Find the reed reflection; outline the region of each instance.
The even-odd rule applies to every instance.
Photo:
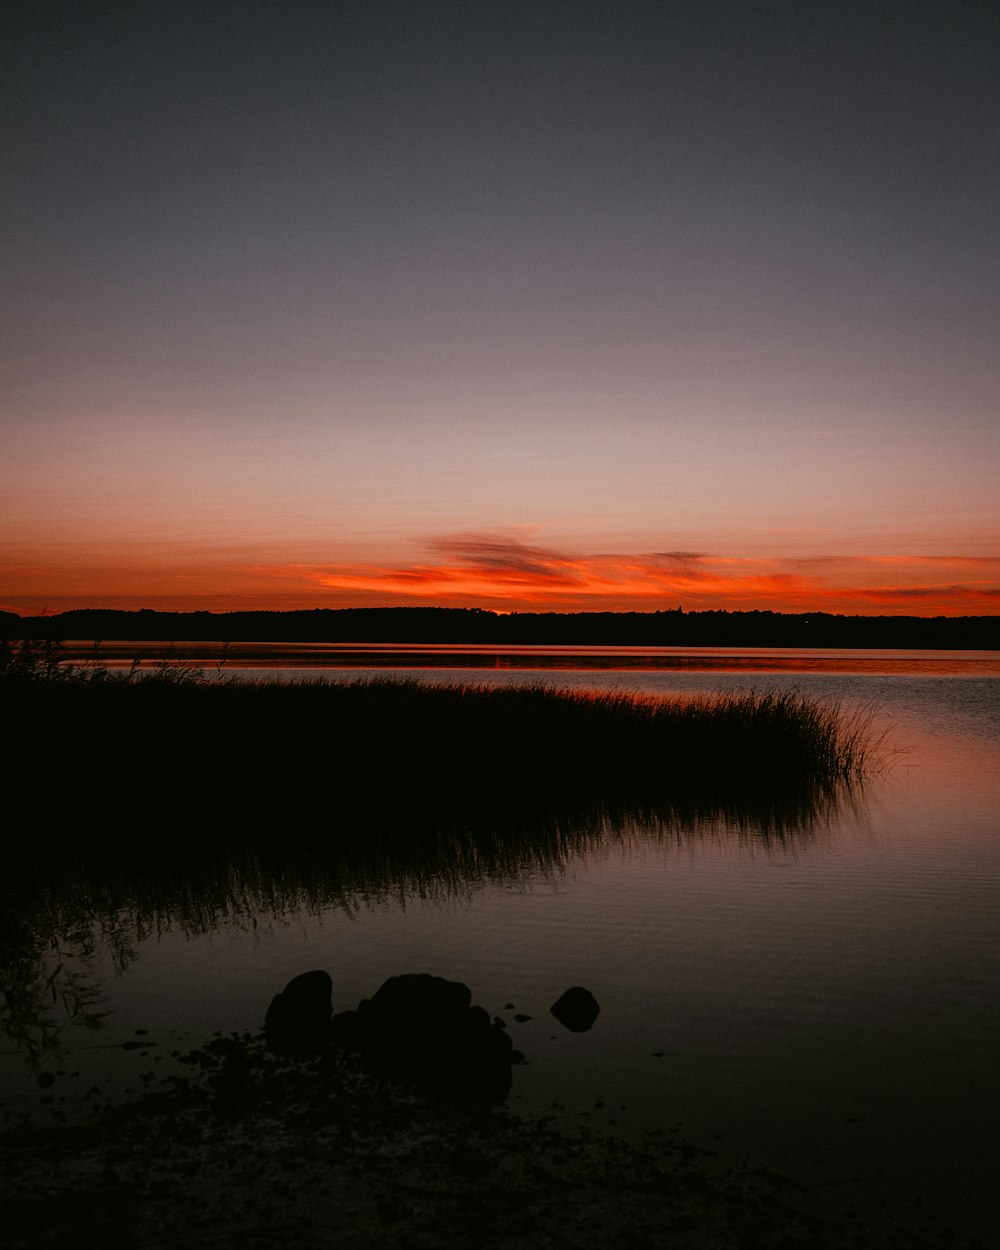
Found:
[[[688,803],[654,811],[625,805],[578,811],[570,816],[530,813],[500,822],[488,810],[460,825],[424,818],[409,824],[367,824],[331,829],[321,846],[311,835],[193,855],[189,836],[90,855],[87,870],[69,860],[55,861],[44,878],[24,868],[5,879],[0,924],[0,975],[5,991],[0,1008],[0,1025],[7,1045],[22,1052],[32,1065],[61,1052],[67,1029],[100,1030],[108,1020],[103,984],[109,960],[116,976],[126,972],[142,946],[173,930],[191,937],[223,930],[254,931],[301,916],[340,911],[349,914],[418,899],[444,900],[488,887],[558,874],[619,849],[694,847],[705,841],[749,848],[806,848],[817,837],[860,817],[864,801],[862,785],[845,781],[835,787],[740,804]]]

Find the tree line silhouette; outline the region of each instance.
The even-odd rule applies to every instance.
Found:
[[[732,646],[957,649],[1000,649],[1000,616],[850,616],[818,612],[794,613],[713,610],[686,612],[680,609],[645,612],[517,612],[503,615],[477,608],[396,607],[282,611],[170,612],[150,610],[80,609],[40,617],[0,611],[0,637],[12,639],[84,640],[355,643],[624,646]]]

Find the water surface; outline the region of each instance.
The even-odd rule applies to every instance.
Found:
[[[86,958],[66,939],[61,954],[109,1011],[97,1033],[52,1012],[60,1050],[36,1061],[69,1073],[55,1088],[68,1101],[94,1080],[142,1085],[140,1079],[183,1031],[198,1042],[215,1029],[257,1029],[270,995],[297,972],[321,966],[333,974],[337,1009],[352,1006],[394,972],[424,970],[468,982],[477,1000],[505,1019],[530,1062],[516,1071],[511,1106],[630,1133],[664,1128],[720,1150],[742,1152],[863,1205],[924,1203],[945,1224],[983,1231],[995,1227],[992,1193],[1000,1155],[1000,924],[1000,677],[992,654],[909,653],[785,656],[725,653],[716,672],[634,665],[626,669],[532,668],[531,679],[567,685],[685,694],[745,687],[799,689],[850,707],[874,703],[897,751],[886,773],[805,827],[780,834],[721,821],[686,828],[649,821],[576,830],[558,853],[493,872],[471,863],[458,872],[344,885],[338,892],[239,893],[198,909],[122,907],[114,940],[107,931]],[[571,983],[590,987],[603,1009],[590,1033],[567,1034],[547,1010]],[[488,670],[407,668],[410,675],[449,680],[521,681],[525,673],[494,665]],[[0,1074],[10,1107],[20,1107],[26,1078],[24,1054],[6,1054]],[[146,1057],[85,1048],[135,1037],[139,1028],[161,1044]],[[367,670],[324,670],[333,681]]]

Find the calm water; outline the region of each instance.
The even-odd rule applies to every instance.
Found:
[[[891,768],[854,801],[812,828],[775,840],[745,828],[662,829],[641,825],[592,837],[564,861],[501,880],[428,881],[420,890],[387,887],[320,906],[288,900],[277,912],[145,917],[143,933],[123,914],[118,944],[102,943],[85,959],[66,942],[62,954],[105,998],[101,1033],[68,1023],[59,1034],[62,1056],[46,1056],[42,1066],[67,1073],[55,1087],[66,1108],[87,1084],[140,1088],[142,1072],[167,1070],[162,1055],[185,1030],[196,1043],[216,1029],[257,1029],[270,996],[294,974],[317,966],[331,970],[337,1010],[354,1005],[393,972],[424,970],[468,982],[477,1001],[506,1019],[529,1064],[516,1069],[512,1105],[630,1134],[661,1127],[720,1150],[744,1152],[863,1206],[884,1198],[905,1209],[920,1200],[945,1223],[983,1232],[998,1227],[993,1194],[1000,1156],[1000,667],[994,654],[890,653],[804,653],[779,671],[775,653],[727,653],[717,672],[677,667],[580,670],[531,667],[531,681],[673,693],[790,686],[845,705],[874,704],[896,751]],[[574,1036],[557,1026],[547,1007],[571,983],[590,987],[603,1009],[592,1031]],[[0,1096],[17,1111],[31,1082],[23,1055],[7,1053],[2,1060]],[[160,1045],[145,1058],[95,1046],[129,1039],[141,1027]],[[520,682],[525,674],[495,664],[475,679]],[[470,680],[463,667],[412,671],[432,679]],[[516,1025],[514,1009],[533,1018]]]

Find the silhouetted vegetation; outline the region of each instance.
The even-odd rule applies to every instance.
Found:
[[[362,829],[421,831],[511,826],[603,810],[641,810],[701,818],[742,809],[769,825],[813,802],[816,794],[861,774],[870,762],[870,726],[799,695],[745,692],[684,701],[625,694],[596,694],[538,686],[449,685],[387,680],[273,683],[207,678],[200,670],[165,667],[129,677],[99,668],[65,680],[7,682],[7,715],[19,730],[6,760],[28,822],[44,831],[44,842],[29,841],[16,853],[93,858],[93,842],[139,839],[148,855],[150,839],[167,838],[175,849],[191,839],[203,854],[208,845],[265,847],[276,839],[318,847]],[[76,820],[82,812],[98,833],[81,840]]]
[[[159,641],[456,643],[506,645],[846,647],[1000,649],[1000,617],[849,616],[819,612],[801,613],[666,610],[650,612],[513,613],[502,616],[479,608],[389,608],[255,612],[173,612],[84,609],[47,616],[21,617],[14,613],[0,612],[0,638]]]
[[[227,855],[247,848],[275,870],[295,846],[326,857],[362,836],[367,853],[387,840],[404,848],[427,836],[443,854],[449,836],[475,834],[480,859],[514,871],[541,829],[637,818],[687,822],[722,820],[778,833],[806,826],[840,786],[858,781],[877,759],[869,714],[850,716],[796,694],[743,692],[682,701],[524,686],[426,685],[414,681],[292,682],[212,681],[191,670],[170,670],[131,680],[101,671],[91,680],[7,689],[7,705],[20,730],[7,755],[10,801],[20,816],[22,834],[8,849],[14,862],[36,859],[50,876],[69,861],[92,865],[106,846],[146,864],[166,858],[190,871],[181,849],[189,843],[203,866],[217,847]]]

